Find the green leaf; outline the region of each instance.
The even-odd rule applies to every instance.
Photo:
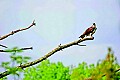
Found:
[[[6,69],[10,68],[10,62],[2,62],[0,66]]]
[[[26,57],[22,57],[24,58],[22,59],[29,60],[32,58],[30,57],[25,56]]]

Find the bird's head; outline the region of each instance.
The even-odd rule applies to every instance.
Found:
[[[93,25],[96,25],[94,22]]]
[[[96,24],[94,23],[93,22],[93,27],[96,28]]]

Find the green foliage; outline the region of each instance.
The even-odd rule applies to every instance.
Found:
[[[30,80],[28,79],[35,80],[70,80],[69,67],[65,67],[61,62],[55,63],[50,63],[50,61],[48,60],[46,60],[40,63],[40,64],[35,67],[27,68],[24,73],[25,73],[24,75],[24,77],[25,75],[24,80]]]
[[[78,67],[73,69],[70,79],[71,77],[71,80],[84,80],[84,78],[89,77],[91,76],[92,72],[95,68],[94,64],[92,64],[88,66],[87,63],[84,62],[80,64],[79,63]]]
[[[119,76],[120,78],[120,74],[119,73],[115,73],[115,70],[119,68],[120,67],[118,63],[117,64],[117,60],[112,51],[111,48],[108,48],[108,53],[105,59],[103,60],[100,61],[102,62],[99,62],[96,66],[95,70],[93,71],[92,78],[95,79],[106,80],[104,79],[109,80],[116,80],[120,79]],[[106,74],[105,75],[105,76],[102,75]]]
[[[6,69],[4,70],[9,70],[14,77],[15,80],[15,76],[19,76],[17,77],[21,76],[18,74],[23,71],[19,68],[19,69],[15,67],[15,65],[19,65],[23,63],[25,63],[30,59],[32,58],[25,56],[24,57],[21,55],[17,53],[21,53],[24,51],[18,48],[19,47],[15,47],[11,49],[6,49],[5,51],[9,53],[10,53],[10,61],[6,62],[2,62],[0,66],[0,67]],[[7,77],[0,79],[1,80],[7,80]],[[16,71],[17,70],[19,71]]]
[[[79,64],[78,67],[75,67],[71,69],[69,67],[65,67],[61,62],[56,63],[52,63],[48,60],[46,60],[42,62],[36,66],[25,69],[24,74],[24,80],[30,80],[28,79],[35,80],[120,80],[120,71],[116,72],[115,72],[119,67],[120,69],[120,65],[117,62],[117,60],[112,51],[111,48],[108,48],[108,53],[105,58],[106,59],[100,60],[99,59],[96,65],[92,64],[88,65],[88,64],[84,62]]]
[[[73,69],[70,79],[71,77],[71,80],[82,80],[86,79],[99,80],[119,80],[120,78],[120,72],[115,72],[116,69],[120,68],[119,63],[118,65],[117,60],[112,51],[111,48],[108,48],[108,53],[105,59],[101,60],[100,59],[96,66],[93,64],[87,65],[87,64],[83,62],[83,63],[78,65],[78,67]]]
[[[1,78],[0,80],[7,80],[7,77],[3,77],[5,78]]]
[[[120,68],[120,66],[117,61],[117,59],[114,55],[113,50],[112,52],[111,48],[108,48],[108,52],[105,58],[106,59],[98,60],[97,64],[92,64],[88,65],[87,63],[83,62],[79,64],[78,65],[77,67],[73,67],[71,70],[70,67],[66,67],[60,62],[55,63],[51,63],[49,60],[45,60],[41,62],[41,63],[36,66],[27,68],[24,71],[24,80],[120,80],[120,71],[118,71],[116,72],[117,69]],[[11,61],[6,62],[2,62],[0,66],[6,70],[10,71],[12,75],[14,75],[14,80],[19,78],[20,75],[20,72],[23,71],[23,70],[19,68],[19,69],[14,66],[16,65],[20,65],[22,63],[26,63],[30,58],[31,57],[24,56],[24,57],[16,53],[20,53],[23,52],[23,51],[16,47],[12,49],[7,49],[6,51],[10,53],[10,57]],[[3,77],[5,78],[0,79],[1,80],[7,80],[7,77]],[[15,78],[17,76],[18,78]],[[17,70],[19,71],[16,71]]]
[[[11,49],[7,49],[4,51],[9,52],[13,52],[22,53],[24,51],[18,48],[19,47],[15,47]]]

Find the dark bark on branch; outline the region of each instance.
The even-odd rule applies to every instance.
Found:
[[[0,44],[1,47],[8,48],[7,46]]]
[[[0,37],[0,40],[6,39],[8,37],[12,35],[21,31],[27,30],[32,27],[36,25],[35,20],[34,20],[31,25],[25,28],[20,29],[12,31],[8,34],[4,35],[5,36]],[[12,52],[22,50],[34,49],[31,47],[28,48],[23,48],[16,50],[9,50],[11,51],[7,50],[0,50],[0,52]],[[0,78],[1,78],[10,74],[12,72],[10,71],[6,71],[2,73],[0,73]],[[1,47],[7,48],[8,47],[0,44]],[[16,67],[16,71],[17,71],[19,67],[20,66]]]
[[[120,69],[119,67],[116,71],[115,69],[115,72],[118,72]]]
[[[119,67],[118,69],[114,71],[114,73],[118,72],[120,69]],[[102,77],[106,76],[106,74],[103,74]]]
[[[64,45],[59,44],[61,45],[57,45],[59,46],[57,47],[51,51],[47,53],[47,54],[40,58],[34,61],[26,63],[27,64],[19,64],[21,65],[16,67],[16,71],[20,68],[25,69],[23,68],[29,67],[41,62],[49,57],[55,53],[61,50],[69,47],[75,45],[79,45],[77,44],[87,40],[93,40],[94,38],[95,37],[91,37],[89,38],[85,38],[74,41]],[[6,71],[2,73],[0,73],[0,78],[2,78],[12,73],[10,71]]]
[[[0,50],[0,52],[15,52],[21,50],[27,50],[32,49],[30,50],[34,49],[31,47],[27,47],[29,48],[23,48],[15,50]]]
[[[0,40],[2,40],[18,32],[26,30],[30,28],[35,25],[36,25],[35,20],[34,20],[32,24],[26,28],[18,29],[19,30],[12,31],[8,34],[4,35],[5,36],[0,37]]]
[[[92,78],[92,77],[84,79],[87,80],[95,80],[93,79]],[[119,68],[115,70],[114,73],[118,72],[119,70],[120,72],[120,68]],[[104,74],[100,77],[102,77],[106,76],[106,74]]]

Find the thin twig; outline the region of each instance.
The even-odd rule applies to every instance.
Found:
[[[85,46],[87,45],[82,45],[78,44],[78,46]]]
[[[16,71],[20,68],[25,69],[23,68],[29,67],[41,62],[49,57],[55,53],[61,50],[69,47],[75,45],[79,45],[77,44],[87,40],[92,40],[95,38],[91,37],[89,38],[85,38],[74,41],[67,44],[61,45],[56,47],[56,48],[49,52],[47,54],[40,58],[34,61],[26,63],[27,64],[23,64],[19,66],[17,66],[15,71]],[[10,71],[6,71],[2,73],[0,73],[0,78],[2,78],[12,73]]]
[[[26,47],[28,48],[23,48],[15,50],[0,50],[0,52],[14,52],[22,50],[27,50],[31,49],[32,51],[33,47]]]
[[[19,50],[26,50],[31,49],[32,51],[33,47],[29,47],[27,48],[22,48]]]
[[[120,71],[120,69],[119,67],[117,70],[114,71],[116,72]]]
[[[7,46],[0,44],[1,47],[8,48]]]
[[[34,20],[32,24],[26,28],[19,29],[14,31],[12,31],[8,34],[4,35],[5,36],[0,37],[0,40],[2,40],[10,36],[11,35],[12,35],[18,32],[26,30],[30,28],[35,25],[36,25],[35,20]]]

